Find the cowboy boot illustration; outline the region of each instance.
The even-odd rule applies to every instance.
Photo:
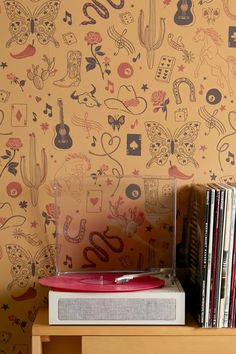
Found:
[[[77,86],[80,84],[81,78],[80,72],[81,64],[81,56],[82,56],[80,51],[69,51],[67,54],[67,71],[66,75],[62,78],[53,82],[55,86],[66,87]]]

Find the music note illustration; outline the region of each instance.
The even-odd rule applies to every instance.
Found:
[[[120,50],[124,48],[128,54],[134,54],[135,52],[135,48],[131,41],[127,38],[125,36],[127,32],[127,29],[124,29],[121,34],[115,29],[114,25],[113,25],[108,28],[107,32],[110,38],[113,39],[117,48],[117,50],[114,54],[115,56],[118,55]]]
[[[235,164],[235,155],[231,152],[235,145],[235,141],[236,129],[235,123],[236,119],[236,112],[231,110],[228,114],[228,120],[233,132],[223,136],[219,141],[216,147],[216,148],[218,152],[218,158],[221,170],[222,171],[224,170],[224,166],[222,163],[222,155],[224,163],[225,161],[233,165]],[[228,152],[228,155],[224,155],[227,154]]]
[[[235,165],[235,156],[232,152],[228,151],[228,157],[226,158],[226,162],[230,163],[231,165]]]
[[[204,91],[204,87],[201,83],[200,85],[199,94],[202,95],[203,95],[203,91],[204,93],[203,89]]]
[[[110,93],[114,93],[114,82],[113,82],[109,80],[107,80],[107,85],[105,86],[105,90],[109,91],[107,90],[109,90]]]
[[[50,104],[46,103],[45,108],[43,111],[44,114],[51,118],[53,115],[52,110],[52,106]]]
[[[88,113],[86,112],[84,116],[84,118],[83,123],[81,120],[81,126],[83,126],[83,127],[86,131],[87,133],[86,138],[88,139],[90,136],[90,131],[91,129],[88,122]]]
[[[125,44],[123,38],[126,33],[127,33],[127,29],[124,29],[120,36],[116,39],[115,44],[117,48],[117,52],[114,53],[115,56],[118,55],[118,54],[120,50],[121,49],[123,48]]]
[[[95,185],[96,185],[98,178],[97,174],[96,173],[92,173],[91,176],[92,180],[93,178],[94,184]]]
[[[198,112],[201,118],[206,122],[206,126],[208,129],[208,131],[204,133],[206,134],[204,135],[208,135],[212,129],[216,129],[217,130],[219,134],[224,134],[226,131],[226,129],[221,120],[217,118],[218,110],[219,109],[216,109],[212,112],[206,110],[205,106],[203,106],[199,108]]]
[[[36,122],[37,122],[37,114],[34,112],[32,112],[33,117],[33,121]]]
[[[93,120],[88,119],[88,113],[86,112],[83,118],[77,117],[75,114],[72,118],[72,123],[83,128],[85,130],[87,139],[90,138],[91,134],[91,131],[95,131],[98,133],[102,131],[103,130],[103,126],[98,122]]]
[[[132,59],[132,61],[135,63],[139,58],[140,60],[141,55],[140,52],[137,56]]]
[[[66,253],[66,257],[64,262],[62,263],[65,265],[66,265],[71,269],[73,265],[72,262],[72,257],[67,254]]]
[[[96,142],[97,140],[95,136],[93,136],[92,140],[93,138],[93,142],[91,144],[92,147],[95,147],[96,146]]]
[[[63,19],[63,21],[68,23],[68,25],[72,25],[72,14],[70,12],[66,11],[65,10],[65,15]]]
[[[131,124],[130,128],[131,126],[131,129],[134,129],[137,125],[138,127],[138,121],[136,118],[135,121]]]
[[[81,119],[75,116],[72,118],[72,122],[76,125],[83,127],[87,134],[86,135],[87,140],[89,137],[90,139],[90,134],[91,128],[90,124],[88,120],[88,113],[86,112],[84,116],[84,119]]]

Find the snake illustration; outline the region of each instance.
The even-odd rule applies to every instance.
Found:
[[[96,20],[88,14],[88,8],[90,7],[94,9],[98,14],[98,15],[104,19],[108,19],[109,17],[109,12],[107,8],[100,2],[96,0],[91,0],[91,2],[87,2],[84,4],[82,9],[85,16],[91,20],[87,21],[83,21],[81,24],[83,25],[96,24]],[[121,9],[125,6],[124,5],[125,0],[120,0],[119,3],[120,4],[116,4],[111,0],[107,0],[108,3],[115,9]]]
[[[81,267],[85,268],[94,267],[97,265],[89,258],[88,254],[89,252],[93,252],[102,262],[108,262],[109,260],[109,256],[106,250],[97,244],[95,240],[96,237],[101,239],[113,252],[118,253],[123,251],[124,245],[123,241],[120,237],[116,236],[108,236],[107,233],[109,230],[109,229],[108,225],[106,229],[103,233],[103,234],[97,231],[91,232],[89,236],[89,241],[92,246],[88,246],[84,248],[83,253],[84,258],[89,262]],[[108,240],[117,240],[119,244],[119,246],[118,247],[114,247]]]
[[[65,238],[68,242],[75,243],[79,243],[82,241],[85,234],[86,228],[86,219],[82,219],[80,220],[80,224],[79,231],[77,235],[73,237],[68,233],[69,228],[72,221],[72,217],[67,215],[63,226],[63,234]]]

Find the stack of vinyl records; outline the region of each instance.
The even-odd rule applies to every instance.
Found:
[[[236,303],[236,220],[236,184],[208,183],[210,184],[193,184],[191,187],[189,212],[186,236],[189,274],[188,289],[186,289],[188,299],[191,304],[191,308],[195,310],[199,324],[203,327],[210,328],[235,327]]]

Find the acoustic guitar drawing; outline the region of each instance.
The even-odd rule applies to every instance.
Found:
[[[70,128],[64,122],[63,103],[62,99],[60,97],[57,101],[60,111],[60,123],[56,125],[55,129],[56,133],[56,135],[54,139],[54,143],[57,148],[60,149],[70,149],[73,143],[71,138],[69,134]]]
[[[174,17],[174,21],[177,25],[181,25],[183,26],[188,25],[192,23],[194,19],[193,10],[193,4],[191,0],[179,0],[177,4],[177,11]]]

